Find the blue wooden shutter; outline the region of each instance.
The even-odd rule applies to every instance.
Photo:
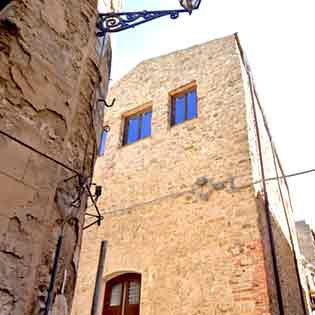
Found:
[[[103,129],[102,131],[100,144],[99,149],[99,156],[103,156],[105,153],[106,144],[107,136],[107,132]]]
[[[176,97],[175,104],[175,124],[178,124],[184,121],[185,119],[185,95],[180,96]]]
[[[187,119],[192,119],[196,117],[197,117],[197,94],[196,90],[194,90],[187,93]]]
[[[127,144],[133,143],[139,139],[139,117],[137,116],[133,116],[135,117],[130,118],[128,124],[128,129]]]
[[[151,136],[151,129],[152,111],[143,113],[142,118],[141,133],[140,138],[143,138]]]

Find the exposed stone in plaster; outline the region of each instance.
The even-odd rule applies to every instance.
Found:
[[[10,315],[14,314],[12,313],[14,306],[15,300],[14,302],[14,297],[8,290],[2,289],[0,287],[0,300],[1,310],[1,314],[6,315]]]
[[[196,183],[196,185],[200,186],[204,186],[206,183],[207,185],[208,179],[206,176],[201,177],[197,178]]]
[[[67,300],[66,302],[65,296],[61,295],[57,295],[55,301],[52,313],[52,315],[66,315],[70,314],[68,312]]]

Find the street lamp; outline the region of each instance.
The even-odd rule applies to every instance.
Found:
[[[187,10],[187,11],[191,13],[193,10],[198,9],[201,3],[201,0],[179,0],[180,3],[183,8]]]
[[[187,13],[191,14],[193,10],[198,9],[200,5],[202,0],[178,0],[183,9],[171,10],[144,11],[130,12],[122,12],[100,13],[97,23],[97,37],[103,37],[107,33],[119,32],[156,19],[165,16],[170,16],[171,19],[177,19],[181,13]]]

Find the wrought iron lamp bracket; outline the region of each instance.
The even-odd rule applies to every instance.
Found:
[[[182,9],[177,10],[173,10],[143,11],[134,12],[112,13],[100,13],[97,23],[97,37],[103,37],[107,32],[110,33],[119,32],[128,29],[133,28],[137,26],[156,19],[166,16],[170,16],[171,19],[177,19],[181,13],[185,13],[192,14],[188,10]]]

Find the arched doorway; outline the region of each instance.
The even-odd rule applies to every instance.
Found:
[[[127,273],[114,278],[110,280],[106,283],[105,294],[104,302],[103,315],[139,315],[140,307],[141,278],[141,275],[136,273]]]

